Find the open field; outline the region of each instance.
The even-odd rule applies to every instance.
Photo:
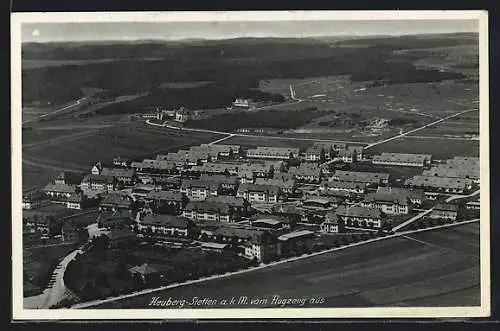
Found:
[[[97,308],[147,308],[153,297],[159,297],[163,300],[172,299],[190,299],[195,296],[216,299],[236,297],[252,294],[249,299],[256,297],[269,299],[268,303],[261,303],[250,307],[279,307],[269,303],[273,295],[278,295],[283,298],[320,297],[325,298],[325,303],[315,307],[405,306],[418,304],[419,300],[427,306],[446,306],[450,304],[450,296],[454,296],[453,306],[471,306],[480,305],[479,288],[478,223],[412,235],[407,238],[395,238],[309,258],[230,277],[172,289],[102,305]]]
[[[22,69],[42,68],[47,67],[70,66],[82,66],[90,64],[97,64],[109,62],[120,61],[120,59],[110,58],[105,58],[101,59],[97,59],[75,60],[50,60],[46,59],[44,60],[22,59]],[[156,58],[145,58],[141,59],[136,59],[143,61],[157,61],[162,59]]]
[[[373,147],[369,149],[369,154],[373,155],[383,153],[381,152],[404,153],[430,154],[439,159],[453,158],[455,156],[479,156],[479,141],[469,140],[434,139],[430,141],[427,139],[419,139],[402,137]]]
[[[39,144],[33,144],[29,147],[23,148],[23,161],[27,167],[23,169],[23,186],[28,187],[42,185],[47,182],[46,171],[53,175],[62,170],[89,170],[93,163],[100,160],[109,161],[118,156],[134,158],[143,158],[186,146],[197,145],[215,140],[223,136],[208,133],[188,132],[151,127],[142,122],[119,124],[113,127],[106,127],[99,129],[91,134],[61,138],[52,136],[52,141],[45,141]],[[63,136],[67,133],[61,129]],[[41,172],[36,173],[39,168]]]

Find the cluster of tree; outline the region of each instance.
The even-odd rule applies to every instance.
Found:
[[[205,109],[224,108],[228,106],[237,98],[250,98],[258,102],[284,102],[284,98],[282,95],[269,93],[247,88],[240,85],[220,83],[215,83],[196,87],[188,88],[171,88],[165,89],[155,88],[146,96],[129,101],[125,103],[113,104],[99,109],[95,113],[102,114],[112,114],[135,113],[143,109],[156,105],[160,105],[164,108],[169,109],[177,109],[183,106],[189,109]]]
[[[213,130],[217,130],[229,132],[241,128],[249,127],[256,128],[262,127],[267,128],[289,129],[298,127],[308,123],[313,119],[317,117],[322,116],[322,112],[313,107],[296,111],[275,111],[271,110],[267,111],[230,113],[211,117],[211,118],[200,120],[189,120],[184,124],[189,127]]]
[[[166,81],[177,82],[209,81],[225,83],[226,86],[240,86],[246,88],[256,88],[260,80],[278,78],[301,78],[317,76],[342,75],[352,75],[352,81],[362,81],[381,80],[389,84],[437,81],[448,79],[465,78],[461,74],[453,72],[442,72],[430,70],[417,70],[412,64],[418,54],[410,58],[403,54],[392,54],[393,49],[431,47],[447,45],[452,46],[460,42],[452,38],[422,39],[402,38],[389,38],[387,42],[383,40],[367,39],[362,42],[374,46],[365,49],[361,52],[357,48],[341,47],[332,47],[323,41],[290,40],[283,42],[260,40],[248,40],[197,44],[155,43],[145,43],[140,45],[128,43],[107,44],[99,43],[88,45],[24,45],[23,59],[48,60],[60,59],[65,60],[86,60],[98,58],[120,59],[119,60],[34,68],[24,68],[23,73],[23,100],[26,104],[38,101],[50,102],[56,105],[82,97],[81,86],[90,86],[126,94],[151,91]],[[201,98],[193,98],[194,105],[199,100],[211,99],[213,91],[208,90]],[[174,93],[189,93],[175,90],[169,95],[164,95],[165,99],[171,98]],[[470,43],[475,42],[474,38],[469,38]],[[144,54],[148,54],[148,59],[144,59]]]
[[[391,119],[388,124],[391,126],[399,126],[413,124],[418,124],[419,122],[419,121],[415,119],[405,118],[394,118],[396,119]]]

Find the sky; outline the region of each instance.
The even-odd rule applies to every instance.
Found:
[[[55,23],[22,23],[22,42],[100,41],[113,40],[140,40],[149,39],[170,40],[193,39],[225,39],[245,37],[279,37],[283,38],[308,37],[390,35],[401,35],[431,33],[478,32],[478,20],[431,20],[368,21],[290,21],[268,22],[143,22]]]

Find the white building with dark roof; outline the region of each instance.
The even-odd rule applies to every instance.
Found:
[[[406,180],[405,185],[409,187],[420,188],[427,190],[435,191],[445,193],[463,193],[470,190],[472,187],[472,182],[470,179],[454,178],[446,177],[430,176],[426,176],[418,175],[413,177]]]
[[[323,181],[319,187],[320,192],[328,191],[332,192],[343,192],[357,194],[364,194],[366,189],[366,183],[359,182],[343,181]]]
[[[275,186],[254,184],[250,183],[244,183],[239,186],[236,196],[244,198],[251,203],[277,203],[281,192],[280,188]]]
[[[270,147],[258,147],[253,149],[248,149],[246,152],[246,157],[249,158],[266,159],[287,160],[299,157],[299,148]]]
[[[183,210],[183,216],[190,219],[197,221],[215,221],[219,222],[232,223],[237,220],[233,217],[235,216],[233,210],[226,204],[218,202],[210,201],[192,201],[187,203]]]
[[[346,227],[363,228],[373,228],[378,229],[382,227],[382,220],[384,215],[378,208],[374,208],[359,206],[340,206],[335,212],[337,216],[340,221],[344,222]]]
[[[364,183],[368,185],[388,184],[390,175],[387,173],[365,172],[355,171],[350,171],[336,170],[334,174],[331,178],[332,180],[339,181],[351,182],[360,183]]]
[[[423,167],[431,163],[432,159],[432,155],[422,154],[396,153],[383,153],[380,155],[373,156],[372,163],[376,165],[400,166],[415,167]]]

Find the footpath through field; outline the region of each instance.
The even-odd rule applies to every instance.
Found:
[[[262,264],[253,268],[228,273],[221,275],[216,275],[189,281],[182,283],[177,283],[157,288],[144,290],[120,296],[86,302],[76,304],[70,307],[73,308],[86,308],[100,305],[102,304],[148,294],[182,286],[200,283],[216,279],[226,278],[235,275],[251,272],[259,269],[268,268],[277,265],[296,261],[319,255],[367,244],[411,234],[451,227],[477,222],[480,219],[474,219],[465,221],[431,227],[427,228],[401,232],[390,235],[384,237],[380,237],[335,248],[302,256],[290,258],[266,264]]]

